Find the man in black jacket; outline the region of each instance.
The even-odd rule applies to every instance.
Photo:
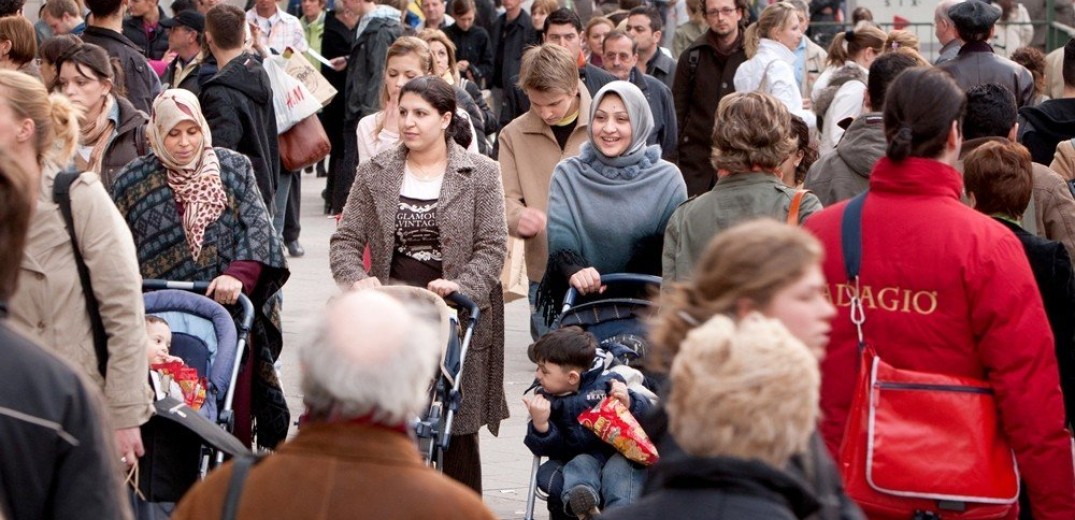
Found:
[[[570,9],[562,8],[549,14],[546,18],[543,30],[544,43],[550,43],[564,48],[579,58],[579,76],[592,97],[598,90],[616,78],[604,70],[591,64],[584,57],[581,49],[582,25],[576,13]],[[518,74],[510,81],[510,88],[504,87],[505,102],[499,118],[502,127],[530,109],[529,99],[518,85]]]
[[[205,83],[199,96],[203,113],[211,130],[214,146],[224,147],[246,155],[252,163],[258,187],[267,208],[272,214],[274,196],[280,173],[276,118],[269,79],[258,57],[243,51],[245,14],[241,9],[227,4],[222,4],[209,9],[205,21],[205,39],[219,66],[218,72]]]
[[[125,519],[131,516],[119,477],[122,464],[111,437],[102,422],[103,411],[101,398],[70,366],[8,328],[6,303],[14,291],[34,201],[29,184],[17,181],[25,177],[14,163],[5,156],[0,161],[0,349],[4,353],[0,367],[0,455],[0,518],[15,520],[49,518],[96,518]]]
[[[106,50],[111,57],[118,60],[124,71],[127,98],[136,108],[150,114],[153,99],[160,93],[161,86],[158,76],[150,66],[141,49],[128,38],[122,34],[124,13],[127,4],[127,0],[86,0],[86,6],[92,15],[87,21],[87,26],[82,36],[82,41],[100,46]]]
[[[381,96],[388,49],[402,33],[401,12],[393,6],[393,0],[342,0],[344,8],[359,14],[360,19],[355,32],[356,36],[348,58],[339,57],[332,60],[335,70],[346,70],[347,78],[343,95],[345,99],[344,124],[344,156],[333,173],[336,177],[334,184],[333,207],[342,207],[352,184],[359,161],[356,132],[358,123],[363,117],[378,112],[381,108]]]
[[[1029,106],[1034,96],[1034,82],[1031,73],[1021,65],[994,53],[988,42],[995,31],[995,25],[1001,14],[1001,8],[981,0],[967,0],[951,7],[948,12],[963,44],[955,58],[936,66],[951,74],[962,89],[968,90],[975,86],[992,83],[1000,85],[1013,93],[1019,107]]]
[[[735,89],[733,80],[737,69],[747,59],[743,45],[743,32],[749,11],[746,0],[704,0],[703,6],[709,29],[680,55],[672,90],[680,134],[678,141],[677,162],[686,183],[689,196],[699,195],[711,189],[717,179],[710,160],[715,113],[720,100]]]
[[[527,43],[534,38],[534,29],[529,15],[522,9],[521,0],[502,0],[505,12],[498,17],[491,32],[494,50],[493,73],[490,85],[494,90],[494,96],[499,97],[497,109],[501,126],[512,119],[505,120],[503,113],[506,109],[507,98],[519,74],[522,54]]]
[[[164,23],[168,21],[159,5],[153,0],[130,0],[128,12],[129,16],[123,23],[123,34],[142,50],[144,56],[149,60],[162,60],[169,48],[168,41],[169,31]]]
[[[477,11],[474,0],[455,0],[451,5],[452,15],[455,19],[455,24],[449,26],[443,30],[456,46],[456,57],[460,74],[483,88],[487,88],[493,73],[493,46],[488,32],[483,28],[475,24]]]
[[[169,46],[176,54],[175,58],[166,67],[162,80],[169,88],[180,88],[188,90],[197,95],[201,92],[198,77],[204,56],[201,44],[202,35],[204,31],[204,16],[196,11],[190,10],[178,13],[175,17],[161,21],[161,25],[169,29],[168,41]]]

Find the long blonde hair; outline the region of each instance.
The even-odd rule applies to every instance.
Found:
[[[740,300],[750,301],[756,309],[767,306],[777,292],[793,283],[804,275],[807,269],[821,261],[823,253],[822,245],[806,231],[769,219],[759,219],[740,224],[720,233],[709,244],[694,266],[694,278],[693,282],[677,283],[661,295],[661,313],[651,322],[650,337],[652,349],[647,361],[657,371],[667,370],[685,338],[692,329],[716,315],[734,313]]]
[[[793,19],[797,21],[800,12],[792,3],[782,1],[768,6],[763,11],[757,22],[750,25],[746,30],[744,37],[744,48],[748,58],[755,55],[759,46],[761,38],[768,38],[772,31],[784,27]]]
[[[388,49],[382,81],[382,89],[381,104],[382,110],[386,107],[390,99],[387,83],[387,70],[389,61],[393,58],[413,54],[419,59],[420,66],[427,76],[433,73],[433,58],[429,45],[423,40],[417,37],[409,36],[404,36],[397,39]],[[374,138],[384,129],[385,118],[383,112],[372,134]]]
[[[438,29],[424,29],[417,36],[430,46],[431,57],[432,55],[432,44],[435,42],[442,44],[446,49],[448,56],[448,70],[446,71],[451,77],[451,85],[460,85],[460,75],[457,68],[456,47],[454,43],[448,38],[444,32]],[[435,65],[435,56],[432,61]],[[449,78],[442,78],[447,81]]]
[[[0,98],[5,99],[17,118],[33,120],[35,126],[34,145],[35,153],[38,163],[42,165],[47,162],[52,162],[62,166],[68,164],[74,156],[79,137],[78,112],[66,97],[58,94],[50,95],[40,80],[20,72],[0,70]]]

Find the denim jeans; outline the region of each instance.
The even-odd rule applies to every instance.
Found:
[[[618,506],[628,505],[634,502],[640,497],[645,480],[645,469],[641,466],[633,464],[617,452],[602,465],[598,459],[588,454],[580,454],[569,461],[563,468],[564,485],[562,499],[567,510],[569,502],[568,497],[571,490],[577,486],[584,486],[597,493],[605,510]]]
[[[528,297],[530,308],[530,330],[532,339],[536,341],[540,337],[549,332],[549,328],[545,323],[545,319],[543,315],[537,308],[537,294],[539,282],[530,281],[528,289]]]
[[[292,176],[291,172],[281,171],[273,200],[273,218],[272,222],[274,230],[279,237],[283,236],[289,191],[291,186]]]

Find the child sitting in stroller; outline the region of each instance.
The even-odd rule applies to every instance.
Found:
[[[564,327],[546,334],[533,345],[533,354],[538,366],[536,375],[541,387],[532,399],[523,399],[531,417],[524,443],[535,455],[546,456],[563,464],[563,503],[579,518],[590,518],[598,513],[603,499],[605,509],[630,504],[639,497],[645,477],[644,467],[628,460],[578,421],[578,415],[598,404],[607,396],[615,397],[638,419],[651,407],[648,399],[628,388],[620,374],[605,371],[605,362],[597,358],[598,342],[594,336],[578,327]]]
[[[198,374],[196,369],[187,366],[182,358],[170,354],[172,335],[168,322],[159,316],[147,315],[145,319],[148,339],[147,348],[147,356],[150,368],[151,385],[158,401],[167,395],[183,401],[197,411],[205,401],[206,387],[204,379]]]

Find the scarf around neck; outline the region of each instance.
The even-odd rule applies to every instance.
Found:
[[[82,161],[81,156],[77,156],[77,166],[81,169],[100,174],[104,152],[109,142],[116,125],[111,116],[116,104],[114,95],[110,94],[105,97],[104,105],[100,113],[94,121],[82,122],[81,126],[79,144],[85,147],[93,147],[88,160]]]
[[[210,130],[201,110],[197,97],[185,89],[168,89],[154,101],[150,122],[147,128],[151,148],[166,170],[168,185],[173,191],[176,202],[184,205],[183,223],[187,244],[195,261],[200,257],[206,228],[221,215],[227,204],[227,198],[220,176],[220,164],[212,145]],[[179,163],[163,143],[169,132],[183,121],[191,121],[198,125],[202,133],[201,154],[196,154],[188,163]]]
[[[620,168],[635,164],[642,160],[647,148],[646,142],[655,125],[650,107],[641,89],[627,81],[618,80],[609,83],[598,91],[590,105],[590,123],[587,128],[590,144],[597,160],[610,167]],[[598,126],[595,122],[595,117],[603,99],[609,94],[619,97],[627,110],[632,132],[631,141],[626,151],[617,157],[606,156],[596,145],[595,131],[599,132]]]

